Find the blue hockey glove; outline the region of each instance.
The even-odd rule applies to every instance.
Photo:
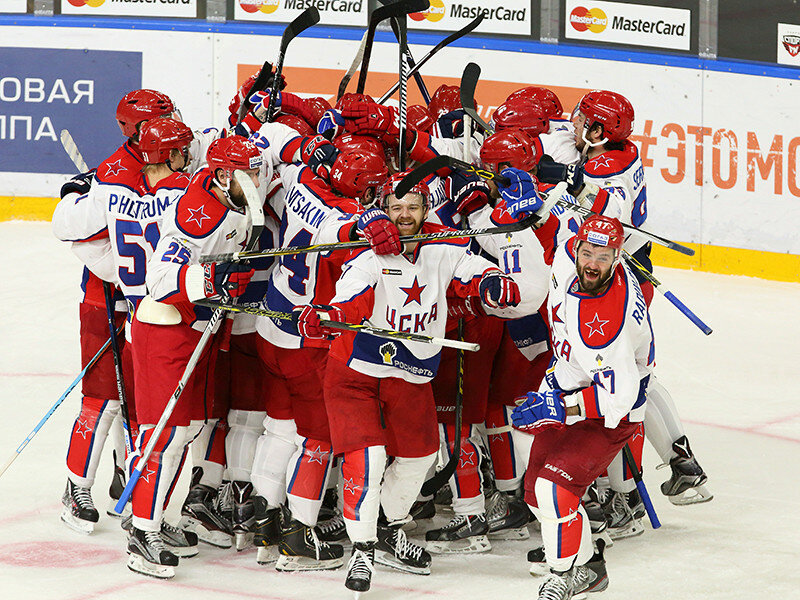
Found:
[[[559,389],[546,392],[528,392],[526,396],[517,399],[518,405],[512,412],[512,424],[515,429],[534,434],[547,428],[554,427],[560,429],[565,427],[566,415],[566,410],[564,402],[564,392]]]
[[[528,213],[536,212],[542,206],[543,202],[536,188],[536,183],[530,174],[519,169],[511,168],[506,168],[500,174],[510,180],[508,186],[499,185],[498,189],[502,198],[506,203],[507,209],[511,217],[515,219],[523,218]]]

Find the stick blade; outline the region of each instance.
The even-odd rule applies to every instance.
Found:
[[[460,98],[462,107],[469,108],[476,110],[474,96],[476,88],[481,72],[480,66],[473,62],[469,62],[466,66],[462,74],[460,85]]]
[[[319,23],[321,17],[317,7],[310,6],[297,16],[285,29],[282,38],[281,46],[284,50],[289,42],[307,29]]]
[[[243,171],[239,170],[235,170],[233,176],[241,188],[246,199],[248,211],[251,218],[252,228],[245,250],[249,251],[253,249],[265,225],[265,217],[260,197],[254,184],[250,176]]]
[[[424,163],[413,170],[400,181],[395,190],[395,197],[400,198],[410,191],[412,187],[422,181],[430,175],[443,168],[451,167],[449,157],[444,155],[440,155]]]

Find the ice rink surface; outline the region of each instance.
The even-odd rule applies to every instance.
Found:
[[[797,356],[800,349],[800,285],[660,268],[656,275],[716,330],[707,338],[661,296],[652,303],[659,380],[670,390],[682,416],[694,451],[708,475],[713,502],[680,508],[670,504],[658,489],[669,470],[655,471],[658,456],[646,445],[644,476],[663,526],[635,538],[619,541],[606,551],[610,585],[597,599],[709,599],[800,598],[800,541],[800,394],[797,387]],[[92,536],[80,536],[59,522],[60,500],[66,478],[65,456],[69,430],[79,406],[80,388],[72,393],[0,480],[0,599],[86,600],[100,598],[194,600],[201,599],[254,598],[268,600],[353,598],[343,585],[345,570],[287,575],[256,564],[254,551],[240,553],[203,546],[198,557],[182,560],[173,581],[159,581],[135,574],[126,569],[125,537],[117,521],[103,515],[112,468],[108,445],[92,492],[102,517]],[[2,257],[0,340],[0,465],[7,459],[79,372],[78,317],[80,266],[66,245],[54,240],[46,223],[0,222]],[[366,600],[441,598],[537,598],[538,580],[529,576],[525,553],[541,541],[535,531],[528,542],[494,542],[492,553],[462,557],[434,557],[431,576],[423,577],[378,568]],[[187,485],[184,476],[167,515],[174,521]]]

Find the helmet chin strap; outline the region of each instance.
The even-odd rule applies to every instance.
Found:
[[[171,159],[167,159],[166,163],[171,172],[185,172],[189,165],[189,147],[187,146],[183,148],[182,154],[184,161],[183,167],[179,168],[173,168]]]
[[[590,126],[587,121],[585,121],[581,137],[585,144],[581,153],[585,156],[588,152],[589,148],[593,148],[604,144],[608,142],[608,138],[605,137],[598,141],[593,143],[587,137],[588,132],[594,124]]]

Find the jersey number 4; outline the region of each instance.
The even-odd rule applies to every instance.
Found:
[[[160,231],[157,223],[151,222],[143,229],[138,221],[119,220],[116,225],[116,242],[118,253],[121,258],[129,258],[132,262],[132,268],[120,266],[119,271],[120,282],[128,286],[139,286],[145,283],[146,264],[149,256],[155,249],[160,237]],[[149,253],[145,244],[150,246]]]
[[[304,296],[306,293],[307,281],[309,277],[310,271],[307,261],[309,254],[304,253],[293,255],[287,255],[282,258],[282,266],[293,274],[288,279],[289,288],[299,295]],[[298,232],[290,241],[288,246],[293,247],[311,245],[312,233],[304,229]]]

